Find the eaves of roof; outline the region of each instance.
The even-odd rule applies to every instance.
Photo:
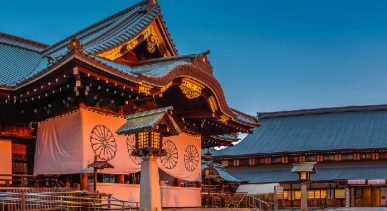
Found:
[[[12,45],[26,49],[36,51],[41,51],[49,46],[49,45],[39,42],[24,38],[13,35],[8,34],[6,33],[0,32],[0,42],[7,44]]]

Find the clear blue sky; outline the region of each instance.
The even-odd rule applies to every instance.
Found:
[[[251,114],[257,112],[351,105],[382,104],[387,103],[387,1],[373,0],[342,0],[338,1],[330,0],[279,0],[273,1],[247,0],[243,1],[219,0],[158,0],[162,7],[164,17],[180,54],[195,53],[211,49],[210,57],[216,76],[222,84],[230,105]],[[75,0],[59,1],[37,0],[16,0],[8,1],[2,0],[0,10],[0,31],[51,44],[95,22],[137,2],[132,0]]]

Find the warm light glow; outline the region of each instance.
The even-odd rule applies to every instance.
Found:
[[[163,93],[164,92],[168,89],[173,85],[173,82],[172,81],[170,82],[164,86],[162,87],[160,91]]]
[[[288,199],[289,195],[289,192],[288,191],[284,191],[283,196],[284,199]]]
[[[230,118],[229,117],[225,115],[221,115],[220,118],[220,120],[221,122],[226,124]]]
[[[345,197],[345,189],[335,189],[335,198],[340,199],[344,199]]]
[[[321,196],[319,197],[323,198],[327,198],[327,190],[321,190]]]
[[[160,133],[156,132],[151,132],[151,147],[154,148],[158,148],[156,149],[160,148],[160,146],[161,138]]]
[[[325,190],[308,190],[308,199],[323,199],[327,197],[327,191]]]
[[[315,191],[313,190],[308,190],[307,194],[307,198],[310,199],[314,199],[315,197]]]
[[[216,100],[214,96],[212,96],[208,98],[208,102],[213,113],[214,112],[218,110],[218,106],[216,102]]]
[[[201,84],[191,79],[185,78],[182,80],[182,84],[179,86],[184,95],[189,99],[194,99],[199,97],[202,93],[202,89],[204,89],[204,86]]]
[[[295,199],[301,199],[301,191],[295,191],[294,195],[295,193]]]
[[[300,180],[307,180],[308,178],[308,172],[301,172],[300,175]]]
[[[118,58],[122,57],[124,52],[126,51],[122,51],[123,47],[128,51],[132,50],[140,44],[139,41],[140,36],[142,36],[143,40],[147,40],[149,36],[153,35],[152,36],[154,41],[153,43],[156,45],[159,45],[163,43],[163,39],[162,39],[160,34],[158,31],[157,27],[151,25],[145,29],[142,33],[122,44],[113,49],[110,50],[102,53],[98,55],[98,56],[111,60],[115,60]]]
[[[141,149],[148,148],[149,144],[149,133],[147,132],[139,132],[138,135],[137,139],[138,141],[138,149]]]
[[[150,95],[151,93],[151,89],[154,87],[146,84],[141,84],[139,87],[139,92]]]
[[[161,146],[161,137],[160,133],[156,132],[138,132],[137,136],[138,144],[138,149],[142,149],[151,148],[159,149]]]
[[[149,36],[147,40],[147,51],[150,53],[154,53],[156,49],[156,44],[158,43],[156,43],[154,38],[152,37],[154,36]]]

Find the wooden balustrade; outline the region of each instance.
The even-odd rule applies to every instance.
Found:
[[[2,126],[0,129],[0,136],[7,137],[17,137],[30,138],[34,139],[35,137],[33,134],[34,129],[28,126],[24,125],[12,125],[10,126]]]
[[[55,178],[44,177],[33,175],[13,174],[0,174],[0,187],[61,187],[66,185],[62,184]]]

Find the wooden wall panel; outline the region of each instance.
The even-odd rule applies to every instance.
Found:
[[[12,141],[8,140],[0,140],[0,174],[12,174]],[[6,177],[2,176],[4,177],[0,177],[0,184],[4,184],[7,183],[3,180],[6,179],[11,179],[10,177]]]

